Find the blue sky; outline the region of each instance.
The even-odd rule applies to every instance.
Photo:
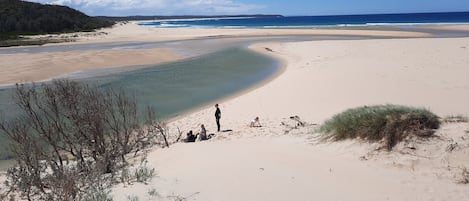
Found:
[[[325,15],[348,14],[392,13],[429,12],[469,11],[469,0],[28,0],[35,2],[64,5],[72,7],[90,15],[109,15],[113,16],[136,15],[211,15],[234,14],[270,14],[295,15]]]

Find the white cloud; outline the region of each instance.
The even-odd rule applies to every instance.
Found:
[[[51,4],[64,5],[74,8],[91,15],[176,15],[205,14],[209,15],[222,14],[242,14],[251,12],[263,8],[263,6],[248,4],[238,3],[231,0],[28,0],[35,2]]]

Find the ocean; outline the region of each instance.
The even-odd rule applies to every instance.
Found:
[[[365,26],[383,26],[387,25],[404,26],[409,26],[435,24],[469,24],[469,12],[451,12],[447,13],[422,13],[400,14],[381,14],[359,15],[345,15],[323,16],[298,16],[276,17],[235,18],[215,18],[195,19],[173,20],[158,20],[147,22],[142,22],[138,25],[157,27],[174,28],[184,27],[205,28],[303,28],[326,27],[342,27]]]

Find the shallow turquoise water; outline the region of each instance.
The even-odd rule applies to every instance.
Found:
[[[280,66],[278,62],[270,58],[252,51],[240,47],[226,49],[218,52],[172,63],[152,66],[136,70],[117,73],[96,77],[92,77],[79,79],[88,83],[94,84],[102,88],[122,89],[129,95],[135,96],[137,100],[139,108],[141,112],[148,106],[152,106],[155,110],[159,118],[165,119],[173,117],[183,113],[187,111],[210,103],[246,89],[262,81],[276,73]],[[18,111],[12,101],[11,97],[14,91],[14,87],[7,89],[0,89],[0,113],[3,113],[6,118],[13,118]],[[7,147],[7,143],[2,137],[0,140],[0,159],[4,159],[9,155],[6,151]]]
[[[141,109],[149,105],[156,109],[157,114],[163,118],[169,118],[180,114],[188,110],[214,101],[247,88],[261,81],[274,74],[279,69],[279,64],[272,59],[254,52],[241,48],[231,48],[219,52],[174,63],[166,64],[148,68],[101,77],[87,79],[88,82],[94,83],[103,88],[123,89],[127,93],[136,97]]]

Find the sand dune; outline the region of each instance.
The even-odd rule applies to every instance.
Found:
[[[209,132],[217,134],[215,138],[207,142],[198,142],[194,144],[177,144],[168,149],[158,149],[149,154],[149,164],[157,169],[158,175],[149,185],[137,185],[125,188],[117,187],[113,192],[117,200],[125,200],[126,196],[133,195],[145,199],[154,199],[146,193],[154,188],[164,197],[175,195],[192,200],[394,200],[467,200],[469,196],[466,185],[458,184],[463,177],[463,169],[469,167],[468,153],[469,123],[447,123],[437,133],[437,137],[427,141],[413,141],[402,143],[392,152],[376,152],[377,146],[353,141],[333,143],[317,142],[316,125],[290,130],[294,124],[288,117],[298,115],[306,122],[318,124],[340,111],[356,106],[392,103],[428,108],[441,116],[456,114],[469,115],[469,73],[466,48],[469,38],[453,39],[398,39],[351,41],[332,41],[262,44],[256,44],[251,48],[284,59],[287,68],[279,77],[261,87],[236,98],[221,102],[222,128],[234,131],[215,133],[214,111],[211,106],[173,121],[169,126],[174,129],[197,130],[201,123],[205,124]],[[251,128],[247,126],[250,119],[260,115],[263,128]],[[448,151],[447,147],[458,143],[457,150]]]

